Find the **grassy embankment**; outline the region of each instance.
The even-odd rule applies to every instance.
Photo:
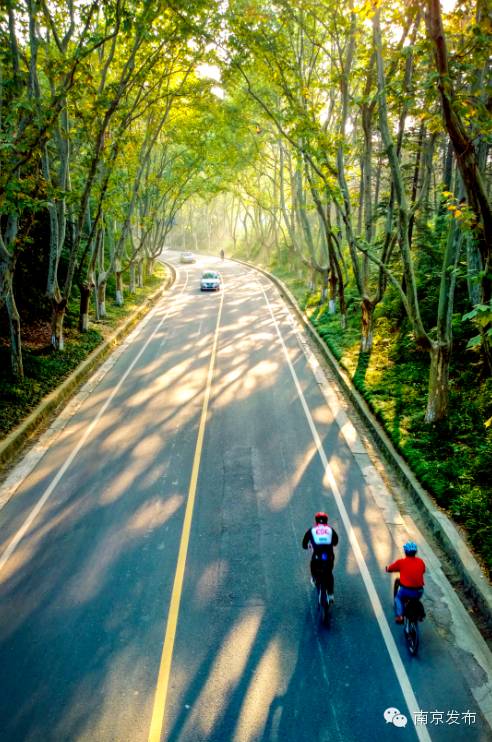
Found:
[[[79,296],[76,288],[68,307],[65,323],[65,350],[57,353],[52,350],[49,344],[49,331],[47,322],[23,327],[24,334],[23,357],[25,377],[21,383],[13,382],[10,372],[9,348],[4,338],[0,338],[0,438],[4,437],[30,413],[45,396],[59,385],[93,350],[116,330],[158,287],[166,277],[166,270],[162,265],[156,264],[153,275],[146,279],[145,286],[134,294],[125,293],[125,305],[119,308],[113,301],[114,289],[112,282],[108,282],[106,307],[107,317],[97,322],[92,320],[87,333],[81,334],[78,330]]]
[[[289,287],[319,333],[348,374],[424,487],[458,524],[464,527],[471,545],[480,558],[490,578],[492,571],[492,427],[485,424],[492,416],[492,379],[481,378],[478,354],[465,349],[470,331],[457,316],[454,328],[454,344],[450,383],[450,415],[447,422],[437,425],[426,425],[424,421],[427,393],[429,363],[427,354],[416,350],[407,321],[402,315],[397,297],[389,290],[384,303],[377,308],[373,352],[369,355],[360,353],[359,305],[355,297],[349,298],[348,329],[341,331],[339,317],[327,314],[327,306],[318,306],[319,294],[307,295],[304,283],[278,267],[272,267],[272,271]]]

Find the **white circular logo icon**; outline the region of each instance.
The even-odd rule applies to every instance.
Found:
[[[407,726],[407,717],[401,713],[397,708],[393,707],[388,707],[384,712],[384,718],[386,723],[390,723],[397,727],[401,728]]]
[[[393,717],[393,725],[397,727],[405,727],[407,724],[407,717],[402,714],[398,714]]]
[[[400,713],[398,709],[393,707],[389,707],[391,708],[387,708],[384,712],[384,717],[387,723],[393,723],[393,719],[395,715],[399,715],[399,713]]]

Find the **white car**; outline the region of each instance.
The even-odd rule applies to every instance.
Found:
[[[192,252],[186,251],[185,252],[181,252],[180,257],[180,262],[188,264],[197,262],[196,261],[196,257]]]
[[[208,270],[203,273],[201,278],[200,287],[201,291],[216,291],[220,290],[222,283],[222,278],[219,272],[212,270]]]

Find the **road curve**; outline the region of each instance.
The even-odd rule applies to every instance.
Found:
[[[180,266],[177,253],[166,253],[178,270],[176,285],[97,374],[89,393],[83,389],[62,429],[53,432],[51,445],[0,513],[0,737],[1,741],[223,742],[363,742],[367,740],[490,740],[490,653],[469,643],[475,629],[456,607],[437,565],[430,571],[425,600],[428,616],[422,627],[422,648],[417,659],[407,656],[400,627],[393,625],[390,580],[383,566],[398,555],[405,536],[418,537],[424,557],[434,566],[435,560],[409,518],[396,509],[322,369],[278,293],[266,278],[241,265],[202,256],[191,266]],[[340,537],[336,560],[336,600],[329,628],[320,626],[308,577],[308,557],[300,547],[301,537],[319,508],[326,510]],[[199,291],[199,275],[205,267],[220,268],[224,278],[224,291],[210,294]]]

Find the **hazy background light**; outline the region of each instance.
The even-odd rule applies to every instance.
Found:
[[[220,72],[219,68],[215,65],[211,65],[207,63],[202,63],[196,67],[196,73],[198,77],[211,79],[220,82],[221,78]]]
[[[218,86],[214,86],[211,88],[211,92],[218,98],[222,100],[224,99],[225,95],[224,89],[222,87]]]

